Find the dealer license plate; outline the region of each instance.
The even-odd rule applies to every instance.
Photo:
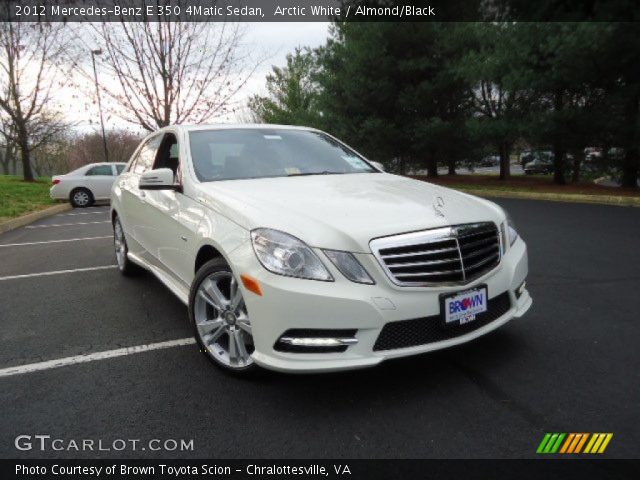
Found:
[[[444,302],[443,306],[444,312],[445,325],[458,324],[463,324],[471,322],[475,320],[477,315],[483,312],[487,311],[487,287],[482,287],[449,295],[444,297]]]

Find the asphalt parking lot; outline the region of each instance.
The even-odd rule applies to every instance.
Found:
[[[336,374],[297,376],[272,373],[253,380],[234,379],[211,366],[192,343],[30,372],[35,363],[191,337],[185,307],[150,273],[134,279],[121,277],[115,267],[107,207],[71,211],[0,236],[0,457],[7,458],[67,457],[72,458],[182,457],[209,458],[532,458],[544,432],[612,432],[614,436],[604,455],[609,458],[640,457],[640,321],[637,308],[640,289],[640,209],[606,206],[498,199],[512,215],[529,247],[530,267],[528,286],[535,302],[528,314],[486,337],[452,350],[386,363],[377,368]],[[20,451],[14,447],[15,436],[27,434],[66,439],[193,439],[194,451],[175,452],[127,451]]]

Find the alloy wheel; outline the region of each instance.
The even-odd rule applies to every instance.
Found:
[[[122,270],[126,267],[126,243],[123,230],[119,220],[117,218],[114,223],[114,245],[116,258],[119,269]]]
[[[207,352],[214,360],[231,369],[243,369],[253,364],[252,354],[254,350],[250,319],[243,299],[241,290],[231,272],[225,271],[218,271],[207,276],[199,285],[194,301],[194,319],[201,344],[206,348]]]

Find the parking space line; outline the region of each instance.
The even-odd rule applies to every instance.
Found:
[[[44,228],[55,227],[74,226],[81,225],[100,224],[107,223],[111,223],[108,221],[96,221],[92,222],[83,222],[73,223],[55,224],[33,225],[27,226],[24,228],[29,229]]]
[[[8,244],[0,244],[0,248],[5,247],[13,247],[24,246],[39,245],[53,243],[60,243],[80,241],[96,240],[101,239],[114,238],[110,235],[106,236],[101,236],[91,237],[77,238],[57,240],[53,240],[33,242],[16,243]]]
[[[28,278],[42,276],[48,276],[71,273],[110,269],[117,268],[117,265],[108,265],[106,266],[102,266],[83,268],[64,270],[44,272],[34,273],[30,274],[14,275],[10,276],[0,277],[0,281],[12,280],[17,279]]]
[[[5,368],[0,370],[0,378],[56,368],[95,361],[124,356],[139,353],[169,348],[194,344],[195,340],[191,337],[156,343],[141,345],[94,353],[63,358],[30,364]]]
[[[67,213],[61,214],[57,214],[56,217],[65,216],[69,216],[88,215],[92,215],[109,213],[105,210],[96,210],[94,211],[87,212]]]

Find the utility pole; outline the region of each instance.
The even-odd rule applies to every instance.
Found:
[[[101,49],[94,49],[96,50],[91,50],[91,54],[93,67],[96,90],[97,99],[99,110],[100,119],[104,151],[104,157],[106,162],[109,162],[108,155],[107,142],[106,138],[104,122],[102,109],[101,104],[101,100],[98,81],[96,65],[95,56],[103,54]]]

